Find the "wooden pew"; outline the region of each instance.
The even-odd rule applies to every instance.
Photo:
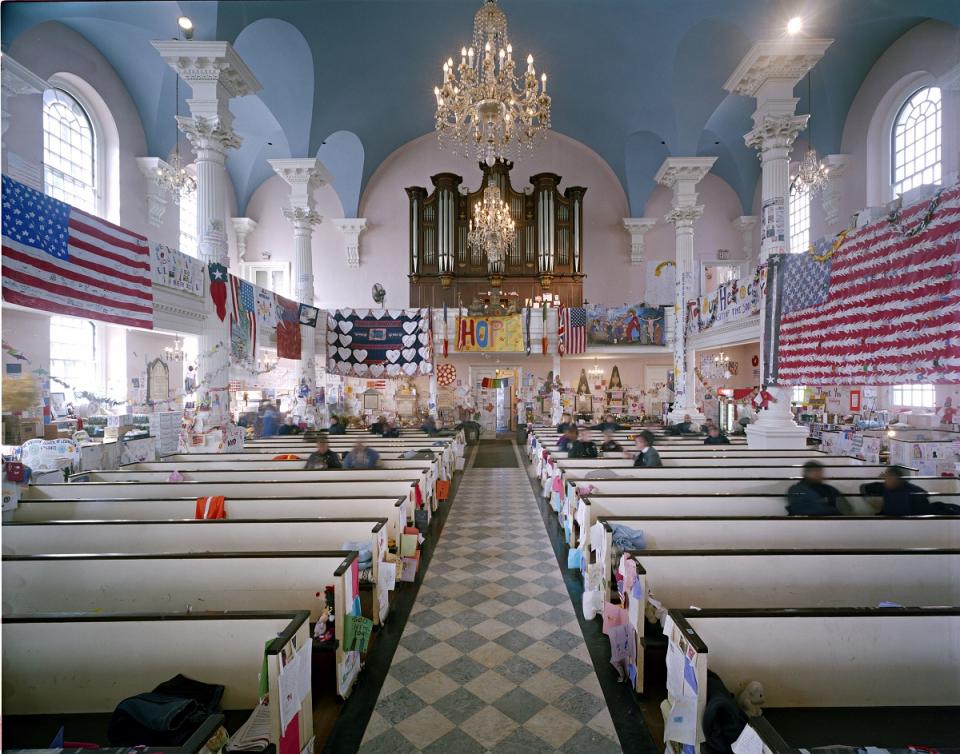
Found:
[[[124,553],[151,554],[181,552],[343,550],[345,542],[368,542],[372,555],[372,617],[378,625],[385,620],[389,607],[389,594],[380,593],[377,578],[381,562],[388,551],[387,518],[308,518],[293,519],[258,519],[107,521],[60,521],[4,524],[2,530],[3,555],[109,553],[121,548]]]
[[[334,586],[334,615],[343,616],[359,595],[354,588],[357,577],[357,552],[331,551],[252,552],[193,552],[89,555],[85,554],[4,556],[2,574],[4,615],[26,616],[61,611],[120,613],[205,610],[214,612],[255,608],[259,610],[307,610],[314,622],[325,607],[324,587]],[[359,658],[344,650],[344,620],[336,620],[335,674],[340,694],[346,699],[355,679]],[[351,680],[345,686],[341,680],[349,674]]]
[[[716,672],[734,695],[751,680],[763,683],[766,703],[762,717],[750,720],[763,744],[763,752],[779,753],[837,744],[903,749],[922,741],[925,746],[941,749],[960,747],[960,680],[957,639],[960,634],[960,607],[919,609],[877,608],[869,609],[831,608],[792,610],[754,609],[670,610],[667,635],[674,649],[688,658],[699,689],[707,689],[707,668]],[[701,726],[706,693],[697,693],[697,726]],[[675,671],[683,672],[682,662],[673,666]],[[681,748],[671,743],[673,752]]]
[[[113,709],[123,699],[147,691],[181,673],[195,679],[225,686],[222,703],[229,732],[233,733],[257,704],[257,679],[266,651],[270,698],[279,699],[279,658],[310,644],[308,613],[300,610],[178,614],[59,615],[3,618],[3,726],[5,748],[47,748],[62,724],[70,739],[106,742],[106,727]],[[299,709],[300,740],[306,742],[313,736],[313,699],[309,693]],[[198,753],[222,718],[217,715],[213,725],[207,725],[184,750],[166,747],[166,752]],[[273,744],[278,745],[281,736],[279,705],[270,705]]]

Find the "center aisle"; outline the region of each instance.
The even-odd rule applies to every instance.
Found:
[[[591,751],[599,754],[622,751],[524,468],[476,468],[470,461],[368,725],[360,752],[378,752],[516,752]],[[514,452],[514,462],[519,457],[513,444],[497,443]]]

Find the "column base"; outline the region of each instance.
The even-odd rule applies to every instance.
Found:
[[[668,420],[674,424],[684,422],[685,416],[689,416],[692,424],[698,430],[705,421],[706,417],[695,406],[679,407],[675,407],[668,415]]]
[[[768,450],[801,450],[807,447],[808,430],[799,426],[789,418],[762,415],[757,422],[746,427],[748,445],[751,449]]]

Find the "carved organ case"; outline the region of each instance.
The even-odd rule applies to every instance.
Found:
[[[583,256],[583,198],[587,188],[572,186],[560,191],[561,176],[553,173],[539,173],[530,177],[530,186],[521,192],[513,188],[510,181],[511,162],[498,161],[492,166],[481,163],[483,178],[478,190],[468,193],[462,186],[463,178],[453,173],[442,173],[432,176],[433,193],[422,187],[408,187],[410,227],[410,306],[466,305],[493,289],[516,292],[521,302],[545,292],[558,293],[566,306],[582,304]],[[467,236],[470,223],[488,185],[496,185],[509,208],[517,232],[502,261],[488,262],[485,251],[468,247]]]

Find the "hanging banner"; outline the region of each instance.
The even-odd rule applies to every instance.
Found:
[[[600,305],[586,307],[587,325],[587,339],[589,345],[665,345],[665,317],[663,308],[652,308],[639,305],[631,306],[608,307]]]
[[[661,261],[651,261],[646,264],[645,289],[644,299],[649,306],[674,306],[676,267],[674,260],[663,260]]]
[[[785,197],[775,197],[764,201],[761,208],[761,243],[768,256],[787,252],[785,235],[786,221]]]
[[[151,246],[151,272],[153,284],[185,291],[196,296],[202,296],[206,271],[203,262],[199,260],[159,242],[154,242]]]
[[[522,315],[518,314],[502,316],[462,316],[457,318],[457,352],[524,352]]]
[[[280,320],[277,325],[277,354],[279,358],[294,359],[301,359],[301,334],[299,318],[299,305],[295,302],[279,296],[277,300],[280,313]]]
[[[688,332],[695,333],[704,331],[715,325],[740,321],[759,312],[766,293],[766,267],[760,268],[751,280],[734,280],[721,284],[711,295],[688,301]]]
[[[432,373],[432,334],[428,308],[416,309],[349,309],[335,310],[327,321],[328,370],[337,374],[376,378],[408,376]]]

